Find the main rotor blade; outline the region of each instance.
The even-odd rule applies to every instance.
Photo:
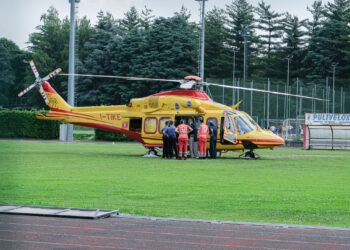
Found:
[[[46,81],[50,79],[61,72],[62,71],[61,68],[59,68],[54,71],[50,73],[46,76],[43,78],[41,79],[44,81]]]
[[[62,73],[59,75],[64,76],[81,76],[88,77],[105,78],[112,78],[128,80],[133,80],[138,81],[136,80],[147,81],[153,81],[166,82],[170,82],[181,83],[184,81],[180,80],[175,80],[161,79],[149,78],[133,77],[117,76],[105,75],[101,75],[83,74],[72,74]]]
[[[312,99],[322,101],[330,101],[326,99],[324,99],[300,95],[284,93],[282,92],[271,91],[259,89],[242,87],[235,86],[231,86],[219,84],[211,83],[204,82],[205,85],[210,86],[215,86],[228,88],[235,89],[239,89],[243,90],[260,92],[274,94],[287,96],[291,96],[301,98]]]
[[[40,78],[39,77],[39,74],[37,70],[33,60],[31,60],[30,63],[30,65],[34,74],[36,79]]]
[[[49,102],[48,98],[42,86],[43,85],[39,85],[39,91],[42,96],[43,97],[46,104],[50,103]]]
[[[36,81],[35,83],[34,83],[18,94],[19,98],[20,97],[29,91],[38,84],[37,83]]]

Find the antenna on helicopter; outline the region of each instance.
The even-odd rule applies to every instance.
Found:
[[[20,97],[25,94],[32,89],[32,88],[37,87],[37,88],[44,99],[46,104],[50,103],[49,102],[48,98],[42,86],[42,84],[50,79],[61,72],[61,68],[59,68],[50,73],[46,76],[44,78],[40,78],[40,76],[37,70],[33,60],[32,59],[29,63],[35,76],[35,82],[18,94],[19,98]]]

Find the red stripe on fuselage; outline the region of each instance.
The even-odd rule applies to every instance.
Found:
[[[163,145],[161,144],[144,144],[143,146],[147,148],[150,147],[150,148],[159,147],[163,147]]]
[[[58,114],[57,112],[57,115],[67,116],[75,118],[84,119],[92,121],[95,121],[104,123],[108,124],[112,124],[114,123],[103,121],[98,119],[86,117],[79,116],[82,114],[76,113],[79,115],[71,114]]]
[[[284,144],[285,143],[283,139],[246,139],[244,140],[249,141],[253,143],[256,142],[269,142],[282,143]]]

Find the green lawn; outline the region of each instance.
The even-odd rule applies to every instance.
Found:
[[[119,208],[122,213],[151,216],[226,220],[350,227],[350,152],[308,151],[279,149],[257,151],[263,158],[255,161],[237,159],[238,153],[225,153],[225,158],[214,160],[194,160],[180,161],[155,158],[141,158],[146,149],[139,145],[117,144],[78,144],[11,142],[0,141],[0,203],[13,204],[112,209]]]

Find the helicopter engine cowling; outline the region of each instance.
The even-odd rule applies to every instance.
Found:
[[[180,101],[180,105],[185,108],[192,108],[196,109],[198,113],[205,113],[205,109],[201,107],[201,103],[197,100],[191,99],[193,100],[187,100],[181,99]]]

